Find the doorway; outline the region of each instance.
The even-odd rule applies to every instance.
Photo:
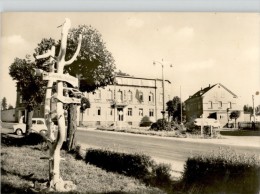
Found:
[[[118,121],[123,121],[124,117],[123,108],[117,108]]]

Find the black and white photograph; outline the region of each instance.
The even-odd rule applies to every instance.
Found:
[[[258,194],[260,190],[260,24],[260,14],[255,12],[1,12],[1,55],[0,59],[1,107],[1,193],[98,193],[191,194]]]

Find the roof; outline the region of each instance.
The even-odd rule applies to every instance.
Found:
[[[220,83],[217,84],[212,85],[210,85],[207,87],[198,91],[187,99],[186,101],[189,101],[187,100],[195,98],[200,97],[202,96],[210,90],[217,85],[220,85],[222,87],[235,97],[237,97],[237,95],[230,91],[230,90]]]

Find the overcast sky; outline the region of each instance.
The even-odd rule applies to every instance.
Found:
[[[83,13],[6,13],[2,14],[1,35],[1,98],[6,97],[8,103],[15,105],[16,90],[14,81],[10,78],[8,69],[15,57],[24,58],[26,54],[31,54],[42,38],[51,38],[60,39],[60,28],[56,27],[63,23],[66,17],[71,19],[72,27],[76,27],[81,24],[91,25],[100,32],[107,47],[115,59],[117,69],[134,76],[150,78],[161,78],[161,66],[152,64],[154,60],[159,61],[164,60],[166,64],[173,64],[172,68],[165,64],[165,79],[172,81],[172,96],[180,96],[180,85],[183,101],[200,89],[216,83],[221,83],[238,96],[242,105],[247,104],[252,105],[252,95],[260,89],[260,18],[258,13],[186,13],[154,12],[124,13],[114,12],[99,13],[95,12]],[[254,100],[260,105],[260,95]]]

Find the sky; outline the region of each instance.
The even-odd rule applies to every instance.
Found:
[[[153,61],[164,62],[164,77],[171,82],[171,96],[181,96],[183,101],[200,89],[218,83],[222,84],[238,96],[240,104],[252,106],[252,97],[260,88],[260,13],[233,13],[193,12],[189,13],[181,12],[90,12],[66,12],[7,12],[1,14],[1,52],[0,79],[1,85],[0,98],[7,97],[7,104],[15,105],[16,99],[16,92],[15,83],[9,75],[9,67],[16,57],[25,58],[26,54],[32,54],[37,45],[42,39],[51,37],[60,40],[61,28],[56,28],[63,23],[65,18],[70,18],[73,28],[83,24],[92,26],[100,32],[108,50],[112,53],[117,69],[136,77],[153,78],[162,78],[162,67],[158,64],[153,66]],[[255,105],[260,104],[260,95],[255,97]]]

